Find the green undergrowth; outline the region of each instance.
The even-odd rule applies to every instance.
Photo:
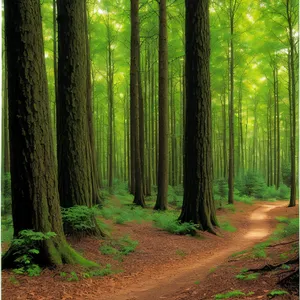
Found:
[[[246,281],[250,280],[254,280],[258,279],[258,278],[260,275],[260,273],[255,273],[245,274],[249,271],[246,269],[242,269],[239,274],[238,274],[234,277],[241,280],[246,280]]]
[[[107,241],[99,248],[100,252],[104,255],[112,255],[114,259],[121,261],[123,260],[123,256],[125,256],[135,251],[135,250],[138,245],[138,241],[133,240],[127,235],[124,236],[116,240],[112,239],[108,241]]]
[[[10,216],[2,216],[1,219],[1,242],[5,242],[10,243],[13,238],[13,224],[12,217]]]
[[[108,264],[104,267],[88,269],[83,272],[77,272],[73,271],[69,272],[60,272],[60,274],[59,274],[62,279],[70,282],[74,281],[78,281],[81,279],[85,279],[95,277],[101,277],[106,276],[117,273],[117,271],[113,271],[110,264]]]
[[[219,223],[220,224],[220,228],[225,231],[231,232],[235,232],[237,229],[237,228],[230,224],[231,223],[227,220],[223,220],[221,219]]]
[[[150,211],[146,209],[141,208],[134,205],[125,205],[121,207],[117,207],[110,204],[108,204],[108,205],[102,208],[99,212],[100,215],[104,218],[108,220],[112,220],[117,224],[123,224],[134,221],[141,222],[146,221],[150,221],[152,218],[152,210]]]
[[[288,295],[290,294],[286,291],[282,290],[273,290],[268,293],[269,298],[273,298],[277,296],[284,295]]]
[[[107,233],[108,227],[104,224],[98,219],[96,217],[98,213],[98,209],[95,207],[90,208],[86,206],[75,206],[68,208],[61,208],[64,230],[65,234],[70,234],[74,236],[79,236],[79,237],[91,235],[96,235],[100,233],[99,230],[104,233]]]
[[[17,274],[26,274],[30,276],[36,276],[40,275],[42,269],[40,267],[35,261],[40,252],[40,242],[47,240],[56,236],[56,233],[52,232],[43,233],[41,232],[37,232],[30,230],[24,230],[20,231],[18,237],[12,240],[12,246],[15,250],[15,256],[14,263],[16,264],[16,268],[13,269],[13,272]]]
[[[178,220],[178,215],[172,212],[155,212],[153,216],[153,222],[154,226],[170,233],[182,235],[191,234],[189,235],[194,235],[196,231],[197,228],[195,224],[191,223],[180,223]]]
[[[247,294],[239,290],[233,290],[235,291],[230,291],[226,293],[222,294],[219,294],[215,295],[215,299],[227,299],[234,298],[242,296],[250,296],[254,294],[255,293],[251,292],[247,293]]]

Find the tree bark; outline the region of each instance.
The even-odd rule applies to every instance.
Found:
[[[63,263],[78,263],[81,258],[67,243],[64,236],[59,202],[59,198],[52,132],[43,44],[42,25],[40,1],[36,0],[27,0],[13,1],[5,0],[6,35],[8,59],[8,85],[9,119],[11,165],[12,197],[12,213],[14,229],[14,236],[17,237],[20,231],[27,229],[42,232],[56,232],[56,237],[40,243],[40,252],[36,257],[35,263],[42,265],[59,265]],[[16,250],[12,245],[2,259],[2,268],[14,267]]]
[[[169,160],[168,149],[168,120],[169,122],[168,113],[168,56],[167,33],[167,21],[166,0],[160,0],[159,5],[159,147],[158,170],[158,181],[157,183],[158,191],[156,203],[154,209],[159,210],[167,210],[168,185],[168,164]]]
[[[184,182],[184,195],[182,211],[179,220],[182,222],[192,222],[198,225],[200,229],[214,232],[214,227],[217,223],[214,203],[212,193],[212,152],[211,103],[209,63],[210,53],[209,5],[209,1],[187,0],[185,1],[186,8],[186,114],[185,147]]]

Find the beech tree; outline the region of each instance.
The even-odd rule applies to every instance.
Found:
[[[214,233],[214,228],[217,224],[215,208],[212,195],[212,143],[211,110],[210,75],[209,69],[210,47],[209,6],[209,0],[197,1],[199,0],[186,0],[185,4],[186,6],[186,111],[185,142],[184,147],[185,151],[184,172],[184,194],[182,210],[179,219],[182,222],[192,222],[198,225],[201,230],[207,230]]]

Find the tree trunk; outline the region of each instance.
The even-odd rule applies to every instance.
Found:
[[[157,183],[158,191],[156,203],[154,209],[161,210],[167,209],[168,185],[168,120],[169,122],[168,113],[168,56],[167,33],[167,21],[166,0],[160,0],[159,5],[159,144],[158,173],[158,181]]]
[[[82,259],[67,243],[64,236],[60,209],[56,167],[55,161],[48,94],[43,42],[40,0],[27,0],[13,1],[5,0],[6,37],[8,58],[8,91],[11,164],[12,198],[12,213],[14,229],[14,236],[17,237],[20,231],[27,229],[42,232],[55,232],[57,236],[40,244],[40,252],[36,257],[35,263],[42,265],[59,265],[63,263],[78,263]],[[18,250],[11,246],[2,259],[2,268],[15,267],[15,255]],[[85,259],[82,263],[89,264]]]
[[[214,203],[212,195],[212,152],[211,103],[209,62],[210,52],[209,5],[209,0],[186,0],[186,88],[186,114],[185,147],[184,182],[184,195],[182,211],[179,220],[182,222],[192,222],[198,225],[200,229],[214,232],[214,227],[217,223]]]
[[[71,207],[75,205],[85,205],[90,207],[98,201],[94,198],[97,193],[96,187],[93,180],[93,164],[91,152],[91,132],[88,125],[91,124],[91,105],[87,103],[88,80],[87,69],[87,48],[85,23],[86,19],[85,14],[85,6],[84,1],[57,0],[58,16],[58,35],[59,47],[58,70],[58,80],[59,84],[58,88],[57,111],[57,134],[59,190],[62,207]]]
[[[141,159],[140,134],[139,103],[140,99],[139,94],[139,55],[140,50],[139,31],[139,19],[138,14],[139,4],[139,0],[131,0],[131,53],[130,76],[130,87],[131,109],[131,113],[132,133],[131,137],[132,141],[132,145],[134,148],[134,156],[131,156],[131,160],[134,161],[134,188],[134,203],[143,207],[145,207],[144,190],[142,167],[143,159]]]

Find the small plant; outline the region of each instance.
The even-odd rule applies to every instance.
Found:
[[[226,230],[224,231],[235,232],[237,229],[229,223],[229,221],[223,221],[225,222],[221,222],[220,225],[221,229]]]
[[[100,269],[98,269],[91,271],[88,273],[90,277],[99,277],[106,276],[114,273],[113,272],[111,269],[111,265],[109,264],[107,264],[104,268]]]
[[[258,273],[247,274],[241,273],[243,274],[239,274],[234,277],[241,280],[254,280],[258,278],[260,274]]]
[[[226,209],[232,212],[235,212],[236,210],[235,206],[232,204],[227,204],[223,207]]]
[[[271,299],[272,298],[279,295],[286,295],[286,294],[288,295],[289,293],[283,290],[272,290],[272,291],[268,293],[268,297]]]
[[[189,234],[194,235],[197,229],[195,224],[191,223],[180,223],[177,219],[177,218],[174,214],[166,212],[157,212],[154,216],[153,220],[155,226],[168,232],[176,234],[183,235]]]
[[[43,233],[41,232],[37,232],[30,230],[24,230],[19,232],[18,238],[12,239],[12,245],[15,249],[15,255],[16,257],[14,261],[18,267],[12,270],[17,274],[26,274],[26,273],[30,276],[37,276],[41,273],[41,268],[36,264],[34,263],[34,259],[40,252],[39,247],[39,243],[42,241],[47,240],[51,238],[56,236],[56,233],[52,232]]]
[[[227,299],[241,296],[245,296],[246,294],[239,290],[233,290],[235,291],[231,291],[224,294],[219,294],[215,295],[215,299]]]
[[[243,250],[232,254],[231,257],[236,257],[241,255],[247,253],[247,250]]]
[[[198,281],[193,282],[197,285],[201,284],[200,283],[199,279]]]
[[[127,255],[132,252],[134,252],[138,244],[138,241],[136,241],[132,240],[129,236],[125,235],[125,236],[121,238],[118,240],[111,240],[109,243],[102,245],[99,249],[103,255],[114,255],[114,258],[118,260],[122,260],[122,256]]]
[[[281,269],[286,270],[290,269],[291,267],[289,265],[283,264],[281,265]]]
[[[209,273],[214,273],[217,269],[217,267],[212,267],[209,271]]]
[[[176,254],[182,257],[184,257],[188,254],[186,252],[180,249],[177,249],[176,252]]]
[[[260,243],[259,243],[253,247],[253,257],[258,258],[263,258],[267,257],[267,255],[265,249],[267,247],[270,245],[270,242],[268,241]]]
[[[17,280],[15,276],[10,276],[9,281],[13,284],[15,285],[19,285],[19,281]]]
[[[100,234],[98,224],[96,218],[96,208],[90,208],[86,206],[74,206],[69,208],[62,208],[62,215],[64,230],[65,233],[75,235],[79,237],[89,235],[95,235]]]
[[[79,281],[79,279],[77,273],[75,271],[71,271],[68,278],[67,277],[67,281]]]

